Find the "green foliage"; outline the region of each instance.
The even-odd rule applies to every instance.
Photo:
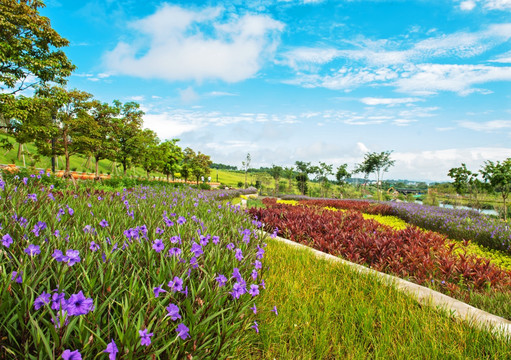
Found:
[[[16,0],[1,0],[0,6],[0,83],[3,89],[8,89],[7,94],[11,94],[35,85],[50,82],[61,84],[65,84],[67,78],[75,68],[59,48],[67,46],[69,42],[58,34],[51,26],[49,19],[40,15],[38,8],[44,7],[44,3],[39,0],[20,1]],[[25,81],[32,75],[38,80],[32,83]],[[6,96],[5,92],[2,97]]]
[[[494,191],[500,192],[501,196],[503,200],[504,216],[504,220],[507,220],[507,211],[506,200],[509,195],[511,191],[511,158],[509,158],[500,163],[499,161],[495,162],[490,161],[486,161],[484,167],[480,171],[487,185]]]

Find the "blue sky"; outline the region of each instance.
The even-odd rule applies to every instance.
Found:
[[[370,0],[292,0],[174,1],[170,2],[122,0],[71,1],[48,0],[42,14],[49,17],[54,28],[72,44],[64,51],[77,67],[67,86],[87,91],[102,101],[138,101],[145,112],[144,126],[155,130],[161,140],[179,137],[182,148],[187,146],[212,156],[212,161],[240,166],[249,151],[253,166],[293,165],[295,161],[325,162],[337,166],[347,162],[352,170],[366,152],[392,150],[395,163],[385,178],[440,181],[448,180],[447,171],[463,162],[472,170],[478,170],[485,160],[503,160],[511,155],[511,0],[406,0],[400,1]]]

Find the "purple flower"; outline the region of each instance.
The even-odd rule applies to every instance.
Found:
[[[248,291],[252,297],[254,297],[258,295],[259,295],[259,286],[254,284],[250,285],[250,290]]]
[[[164,249],[165,245],[163,244],[162,240],[158,239],[156,239],[153,243],[152,247],[155,251],[159,253],[160,252]]]
[[[11,281],[15,281],[17,283],[22,283],[22,276],[23,272],[21,270],[19,274],[15,271],[13,271],[11,275]]]
[[[5,234],[2,238],[2,243],[5,247],[9,248],[9,246],[13,243],[13,239],[12,238],[9,234]]]
[[[93,241],[91,241],[90,245],[89,249],[90,247],[90,250],[94,251],[94,252],[98,250],[100,249],[98,248],[100,248],[98,244],[97,244]]]
[[[166,307],[167,312],[168,310],[167,316],[169,316],[170,317],[172,321],[176,321],[177,319],[181,319],[181,315],[179,313],[179,307],[176,305],[171,303],[170,305]]]
[[[224,275],[220,274],[214,279],[218,282],[218,286],[221,287],[225,286],[226,282],[227,282],[227,278]]]
[[[197,259],[195,256],[190,259],[190,263],[194,269],[198,267]]]
[[[206,246],[208,244],[210,235],[206,236],[201,235],[200,238],[200,245],[202,246]]]
[[[277,308],[275,305],[271,311],[274,312],[278,317],[278,313]]]
[[[191,251],[196,257],[202,254],[203,254],[202,246],[196,243],[194,241],[191,247]]]
[[[212,241],[215,245],[219,243],[219,236],[213,236]]]
[[[164,290],[161,286],[164,284],[160,284],[162,285],[153,288],[153,292],[156,298],[160,296],[158,295],[163,292],[166,292],[166,290]]]
[[[73,216],[74,212],[74,210],[72,208],[68,207],[68,212],[70,216]]]
[[[34,192],[34,194],[29,194],[28,193],[27,198],[33,201],[34,202],[38,201],[37,200],[37,196]]]
[[[82,360],[81,354],[80,354],[78,350],[76,350],[72,351],[68,349],[65,349],[61,356],[63,360]]]
[[[99,224],[102,228],[108,227],[109,225],[107,221],[105,220],[107,219],[102,219]]]
[[[258,250],[256,254],[256,258],[260,260],[263,258],[265,252],[263,248],[261,248],[258,246],[257,245]]]
[[[112,339],[111,343],[108,344],[106,349],[102,352],[108,353],[109,355],[109,360],[115,360],[116,358],[116,354],[119,352],[117,347],[113,339]]]
[[[179,235],[175,236],[173,236],[170,238],[170,242],[173,243],[181,243],[181,239]]]
[[[51,295],[43,291],[43,293],[35,299],[34,304],[34,306],[35,310],[39,310],[43,305],[45,305],[49,304]]]
[[[162,234],[164,233],[164,229],[162,229],[158,227],[156,229],[156,234]]]
[[[179,256],[181,253],[181,249],[179,248],[174,247],[169,250],[169,255],[172,256]]]
[[[233,286],[232,292],[230,293],[233,297],[233,298],[237,299],[246,292],[246,290],[240,282],[236,282]]]
[[[257,321],[254,321],[254,325],[250,326],[255,329],[256,333],[259,333],[259,330]]]
[[[181,291],[182,290],[183,280],[180,278],[176,276],[175,276],[173,280],[168,283],[168,285],[173,292]]]
[[[86,298],[83,294],[81,290],[76,294],[71,295],[68,301],[67,306],[67,310],[69,314],[75,316],[84,315],[93,310],[94,310],[93,300],[90,298]]]
[[[242,282],[243,281],[242,277],[238,268],[234,268],[233,271],[233,278],[237,280],[238,282]]]
[[[255,269],[262,269],[262,263],[260,261],[256,260],[254,264]]]
[[[79,251],[77,250],[70,249],[66,251],[66,257],[68,258],[68,262],[67,262],[69,266],[73,266],[76,263],[81,261],[81,259],[79,255]]]
[[[67,306],[67,301],[65,298],[65,293],[57,293],[59,292],[52,294],[52,302],[51,309],[54,310],[66,310]]]
[[[189,329],[187,326],[182,323],[177,326],[176,331],[181,338],[182,340],[186,340],[189,336],[190,337],[189,333]]]
[[[67,262],[68,260],[68,258],[67,257],[63,255],[62,251],[58,249],[55,249],[54,254],[53,252],[52,257],[58,262]]]
[[[254,312],[252,313],[257,314],[257,309],[255,303],[253,307],[250,307],[250,309]]]
[[[153,335],[153,333],[149,333],[148,334],[147,329],[143,330],[139,330],[139,334],[141,338],[141,345],[144,346],[149,346],[151,343],[151,339],[150,339]]]
[[[180,216],[177,221],[178,224],[181,225],[185,223],[186,223],[186,219],[182,216]]]
[[[243,257],[242,250],[238,248],[235,251],[235,256],[238,261],[242,261],[243,259]]]
[[[32,256],[40,254],[40,247],[37,245],[31,244],[23,251],[31,256]]]
[[[251,274],[252,279],[255,280],[257,279],[258,275],[258,274],[257,270],[254,269]]]
[[[227,249],[232,250],[236,247],[235,246],[233,243],[229,243],[226,247]]]

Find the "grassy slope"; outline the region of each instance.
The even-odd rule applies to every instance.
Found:
[[[385,285],[372,276],[357,274],[342,264],[333,264],[315,257],[308,251],[282,244],[270,239],[268,243],[265,267],[269,264],[269,270],[264,275],[268,290],[262,293],[260,308],[268,309],[277,304],[279,315],[266,311],[260,324],[259,347],[254,350],[253,359],[365,359],[369,358],[388,359],[502,359],[511,357],[511,348],[506,341],[489,333],[471,328],[466,324],[454,320],[445,313],[437,311],[430,307],[422,307],[416,301]]]

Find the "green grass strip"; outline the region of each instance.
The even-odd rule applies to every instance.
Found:
[[[266,262],[270,269],[264,273],[267,289],[258,301],[257,308],[270,309],[277,305],[279,315],[265,309],[259,324],[258,347],[252,349],[251,359],[469,359],[498,359],[511,358],[511,348],[505,339],[471,327],[452,318],[445,312],[422,306],[414,300],[386,285],[373,276],[356,273],[345,265],[316,258],[310,251],[296,248],[268,239]]]

